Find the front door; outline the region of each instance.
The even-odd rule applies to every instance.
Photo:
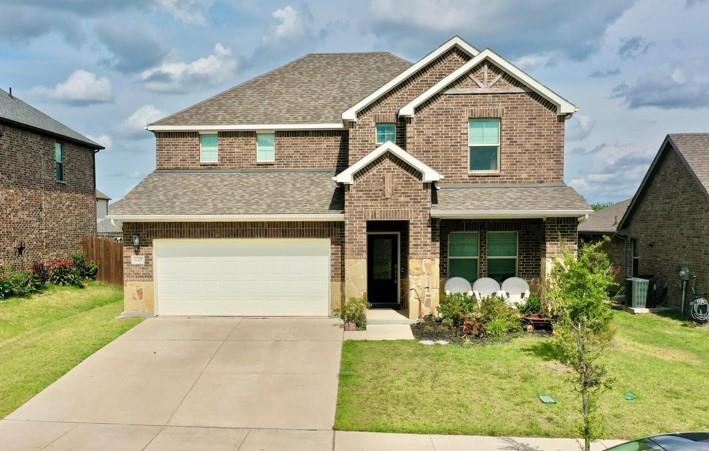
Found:
[[[368,235],[367,261],[368,269],[368,279],[367,283],[368,301],[375,307],[387,307],[394,308],[399,306],[399,279],[398,275],[399,267],[399,235],[394,233],[377,233]]]

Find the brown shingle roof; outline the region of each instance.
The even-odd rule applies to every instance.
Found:
[[[0,121],[5,120],[11,123],[27,127],[53,135],[69,139],[93,149],[104,149],[104,147],[61,123],[44,113],[5,91],[0,88]]]
[[[455,211],[476,213],[495,212],[550,211],[568,212],[573,211],[578,211],[579,216],[590,209],[589,205],[574,189],[563,184],[509,185],[441,185],[437,193],[437,201],[433,206],[432,211]]]
[[[244,170],[156,170],[139,183],[125,198],[111,206],[110,216],[139,215],[207,215],[272,214],[324,214],[341,213],[343,209],[343,196],[333,180],[334,172],[319,170]]]
[[[709,133],[682,133],[678,134],[670,134],[669,138],[675,148],[687,164],[707,193],[709,194]]]
[[[310,54],[237,86],[150,125],[230,125],[253,124],[340,123],[342,112],[408,68],[411,63],[387,52],[366,53],[342,53]]]
[[[579,224],[578,229],[579,233],[585,233],[596,234],[605,233],[612,234],[616,232],[619,224],[627,209],[632,199],[628,199],[621,202],[616,203],[591,214],[587,220]]]

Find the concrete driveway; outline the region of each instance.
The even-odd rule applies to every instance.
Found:
[[[26,450],[130,450],[227,449],[234,450],[289,449],[332,449],[339,366],[343,332],[339,321],[330,319],[150,318],[96,353],[0,422],[1,449]]]

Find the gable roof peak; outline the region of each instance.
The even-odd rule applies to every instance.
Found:
[[[337,183],[350,184],[354,184],[354,175],[362,170],[377,159],[386,153],[390,153],[409,165],[421,173],[423,183],[430,183],[440,181],[443,177],[442,175],[391,141],[387,141],[337,175],[333,178]]]
[[[575,105],[571,103],[541,83],[507,60],[490,49],[486,48],[456,70],[452,72],[430,88],[421,94],[399,110],[399,115],[405,117],[413,117],[416,108],[441,91],[459,79],[478,65],[485,61],[490,61],[503,71],[516,79],[533,91],[552,103],[557,106],[557,114],[561,116],[572,114],[578,110]]]
[[[441,45],[429,53],[391,80],[347,110],[342,113],[342,120],[356,122],[358,112],[362,110],[406,80],[425,67],[431,62],[451,49],[456,47],[465,53],[473,57],[479,54],[478,50],[459,36],[455,35]]]

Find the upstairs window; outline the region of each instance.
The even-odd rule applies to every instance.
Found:
[[[388,141],[395,143],[396,141],[396,124],[392,123],[381,123],[376,125],[376,144],[382,144]]]
[[[218,134],[200,134],[200,163],[218,163]]]
[[[479,236],[477,232],[453,232],[448,235],[448,278],[457,277],[462,277],[472,284],[478,277]]]
[[[275,132],[261,132],[257,134],[257,162],[262,163],[270,163],[275,162]]]
[[[632,271],[631,276],[638,277],[639,273],[639,265],[640,261],[639,248],[637,239],[631,239],[632,263]]]
[[[469,120],[469,172],[499,172],[500,125],[500,118],[489,118],[487,119],[473,119]]]
[[[60,182],[64,182],[64,147],[62,143],[55,142],[54,150],[55,172],[55,180]]]
[[[517,273],[518,239],[517,232],[513,231],[507,231],[503,232],[487,232],[487,259],[488,277],[492,278],[501,283],[506,279],[510,277],[515,277]]]

